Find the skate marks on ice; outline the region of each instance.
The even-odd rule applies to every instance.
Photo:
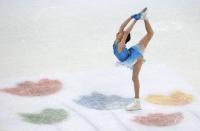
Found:
[[[86,116],[79,111],[72,107],[66,103],[59,101],[59,103],[60,103],[66,108],[67,108],[76,114],[79,118],[83,120],[92,128],[93,128],[94,131],[100,131],[100,129],[96,126],[94,122],[87,118],[87,116]]]
[[[80,96],[78,100],[74,100],[74,102],[82,106],[93,109],[100,110],[108,110],[119,109],[123,108],[127,105],[132,102],[132,99],[130,98],[126,98],[116,95],[106,95],[95,91],[93,92],[89,95],[84,95]]]
[[[193,99],[193,96],[189,94],[187,94],[181,91],[175,90],[177,91],[174,91],[168,95],[162,95],[156,94],[148,95],[146,98],[147,101],[154,104],[161,105],[177,106],[185,105],[191,103]]]
[[[68,114],[67,113],[64,109],[58,109],[49,108],[45,109],[38,113],[19,113],[19,114],[23,119],[24,121],[29,122],[35,124],[53,124],[61,122],[66,119]]]
[[[59,91],[62,87],[62,83],[60,81],[56,80],[44,79],[39,80],[38,82],[26,81],[19,83],[14,87],[12,88],[5,88],[1,89],[1,91],[12,94],[20,96],[44,96],[53,94]]]
[[[167,114],[163,113],[150,113],[146,115],[148,116],[135,116],[132,120],[132,121],[143,125],[150,126],[160,126],[158,127],[166,126],[170,126],[175,125],[181,122],[184,118],[182,113],[181,112],[178,112],[174,113]]]

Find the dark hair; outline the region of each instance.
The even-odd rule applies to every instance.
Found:
[[[131,37],[130,33],[129,33],[126,39],[125,45],[126,44],[128,43],[126,42],[129,42],[131,38]]]

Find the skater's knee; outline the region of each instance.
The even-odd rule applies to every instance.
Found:
[[[138,63],[142,63],[144,59],[143,55],[142,57],[141,55],[137,60]]]
[[[154,33],[155,32],[151,31],[147,33],[147,36],[149,39],[153,39],[152,38],[154,34]]]

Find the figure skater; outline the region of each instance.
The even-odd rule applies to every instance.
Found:
[[[122,23],[117,34],[116,33],[116,38],[113,45],[113,52],[116,57],[117,57],[118,61],[117,63],[121,65],[125,66],[133,70],[132,75],[132,79],[134,86],[134,93],[135,95],[132,103],[131,104],[126,106],[126,110],[131,111],[140,110],[141,108],[139,96],[140,83],[139,80],[139,73],[141,69],[142,63],[143,65],[144,59],[143,54],[149,42],[152,38],[154,33],[147,17],[147,8],[144,8],[142,11],[136,14],[132,15]],[[143,20],[145,25],[145,28],[147,33],[146,34],[136,45],[132,46],[128,49],[126,47],[127,42],[129,42],[131,38],[130,33],[135,24],[138,20]],[[125,30],[126,25],[132,20],[131,24]]]

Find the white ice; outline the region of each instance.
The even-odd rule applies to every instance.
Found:
[[[199,70],[200,64],[199,57],[200,41],[199,37],[200,31],[200,0],[168,0],[164,1],[156,0],[83,0],[62,0],[58,1],[48,0],[37,1],[39,0],[0,0],[0,88],[12,86],[24,80],[38,80],[41,78],[54,78],[62,81],[64,85],[62,90],[54,95],[39,97],[20,97],[0,92],[0,131],[46,131],[44,130],[53,131],[93,131],[97,130],[108,131],[114,130],[119,131],[148,131],[189,131],[199,131],[200,115],[200,104],[199,95],[200,91]],[[115,58],[112,52],[112,44],[119,26],[124,19],[143,8],[145,6],[149,7],[149,12],[148,16],[154,30],[155,34],[145,53],[146,62],[142,68],[140,76],[141,82],[141,95],[143,110],[138,112],[127,112],[123,109],[104,111],[85,108],[72,101],[81,95],[88,95],[93,91],[97,91],[108,95],[115,94],[124,97],[133,97],[133,91],[131,77],[132,72],[128,69],[119,67],[115,67]],[[130,122],[130,118],[137,115],[152,112],[161,112],[165,113],[177,111],[182,112],[184,116],[183,122],[175,126],[163,127],[149,127]],[[22,121],[17,113],[22,112],[38,112],[48,107],[57,108],[64,108],[69,113],[69,117],[61,123],[53,125],[36,125]],[[191,104],[179,107],[164,107],[151,104],[142,99],[150,93],[157,93],[164,94],[175,89],[178,89],[193,95],[195,99]],[[140,21],[135,26],[132,35],[132,40],[127,46],[135,44],[145,33],[144,24]]]
[[[57,79],[63,82],[63,89],[59,92],[49,96],[33,97],[24,97],[16,96],[0,92],[0,101],[1,105],[0,112],[0,127],[1,131],[15,131],[16,129],[22,131],[35,131],[33,130],[42,131],[46,130],[53,131],[62,131],[66,130],[73,131],[79,131],[83,130],[92,131],[98,130],[107,131],[113,130],[120,131],[134,131],[138,130],[143,131],[149,130],[150,131],[167,131],[171,130],[192,131],[198,131],[200,128],[199,124],[200,122],[200,101],[198,93],[196,93],[190,85],[172,69],[162,64],[153,65],[145,64],[141,73],[141,89],[142,111],[128,112],[124,108],[113,110],[98,110],[87,108],[77,104],[73,101],[83,95],[90,95],[91,92],[95,91],[107,95],[117,95],[128,98],[132,98],[133,94],[133,87],[131,79],[131,72],[129,69],[118,67],[112,69],[102,70],[85,71],[63,74],[55,74],[41,75],[40,77],[20,78],[8,81],[2,81],[1,87],[12,85],[14,85],[17,81],[30,80],[36,81],[37,79],[44,78]],[[65,109],[68,113],[68,118],[63,122],[52,125],[37,125],[25,122],[21,118],[17,113],[22,113],[31,112],[29,113],[39,112],[46,108],[60,108]],[[145,115],[149,113],[159,113],[181,112],[185,118],[178,124],[173,126],[159,127],[146,126],[131,122],[134,116],[141,115]],[[178,90],[193,95],[194,99],[192,103],[182,106],[161,106],[148,103],[144,98],[149,94],[161,94],[166,95],[174,90]]]

